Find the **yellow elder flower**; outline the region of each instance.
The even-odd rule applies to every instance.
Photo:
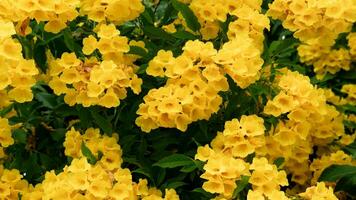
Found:
[[[356,105],[356,84],[345,84],[347,85],[343,85],[341,90],[342,92],[347,94],[347,96],[345,100],[348,103],[352,105]]]
[[[323,182],[319,182],[315,185],[317,186],[312,186],[308,188],[307,188],[305,192],[299,194],[299,196],[300,196],[307,200],[313,200],[324,199],[333,200],[337,200],[338,198],[334,195],[333,190],[331,187],[326,187],[325,183]]]
[[[83,61],[77,58],[74,53],[63,53],[60,59],[50,59],[49,64],[49,72],[51,79],[48,84],[53,90],[56,95],[64,94],[64,100],[68,105],[72,106],[76,104],[81,104],[85,107],[88,107],[92,105],[100,105],[109,108],[118,106],[120,103],[120,99],[126,98],[127,88],[131,88],[136,95],[141,91],[142,80],[134,73],[133,65],[132,63],[124,64],[124,60],[117,62],[113,60],[104,60],[100,63],[96,58],[92,57]],[[120,57],[125,56],[122,52],[118,52],[114,53]]]
[[[88,15],[88,18],[97,22],[102,22],[106,20],[111,21],[115,24],[120,25],[128,21],[132,20],[136,18],[144,11],[144,7],[141,0],[114,0],[108,1],[102,5],[100,0],[81,0],[80,11],[82,15]]]
[[[83,49],[82,49],[84,54],[87,55],[88,55],[92,54],[97,47],[97,39],[93,36],[92,35],[88,36],[89,37],[83,39]]]
[[[93,181],[92,181],[89,186],[88,191],[90,193],[94,196],[98,198],[105,198],[108,194],[108,192],[111,187],[111,186],[110,182],[103,180],[98,179]]]
[[[0,38],[8,37],[12,35],[16,34],[15,28],[13,23],[12,22],[8,22],[1,20],[0,21],[0,26],[2,27],[0,31]]]
[[[144,103],[140,105],[137,112],[140,116],[136,119],[136,123],[144,132],[149,132],[153,129],[160,127],[173,128],[177,128],[182,131],[186,130],[188,125],[193,122],[202,119],[208,119],[212,113],[217,112],[222,102],[222,98],[218,94],[219,91],[226,91],[228,88],[228,84],[222,68],[215,64],[212,58],[217,52],[211,43],[206,43],[197,40],[193,41],[188,41],[183,48],[183,53],[175,59],[172,52],[162,50],[158,52],[157,56],[150,61],[147,70],[148,75],[164,77],[168,77],[166,85],[157,89],[151,89],[148,94],[144,97]]]
[[[312,0],[303,1],[297,0],[285,1],[281,0],[277,0],[269,4],[269,9],[266,14],[272,17],[272,18],[282,20],[284,27],[294,32],[294,37],[298,38],[303,43],[298,47],[298,52],[301,58],[301,61],[309,65],[313,65],[318,79],[323,78],[326,73],[334,74],[342,69],[345,70],[350,70],[350,56],[348,50],[344,49],[340,49],[336,50],[332,48],[339,34],[346,32],[350,32],[356,17],[355,13],[356,9],[355,4],[352,0],[343,1],[342,5],[337,1],[324,1],[317,3]]]
[[[247,196],[247,200],[265,200],[265,198],[262,192],[259,191],[249,190]]]
[[[267,159],[265,157],[259,158],[255,157],[252,162],[250,166],[250,170],[254,170],[253,171],[249,180],[249,183],[253,184],[252,185],[254,190],[259,191],[265,195],[268,196],[273,195],[273,192],[277,190],[278,191],[280,190],[280,186],[287,186],[288,184],[287,176],[285,171],[277,171],[277,167],[274,165],[269,164]]]
[[[59,19],[54,19],[56,20],[51,20],[45,24],[44,29],[45,31],[50,32],[56,34],[58,33],[67,26],[66,23]]]
[[[0,118],[0,145],[3,147],[7,147],[13,144],[14,142],[13,138],[12,137],[11,127],[8,122],[8,120],[4,118]]]

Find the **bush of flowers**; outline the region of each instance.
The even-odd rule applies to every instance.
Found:
[[[343,200],[356,199],[356,0],[130,0],[0,0],[0,200],[133,200],[137,199],[150,200],[233,200]]]

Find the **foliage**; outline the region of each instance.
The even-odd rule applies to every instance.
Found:
[[[307,153],[308,163],[320,163],[322,174],[317,178],[317,170],[307,172],[311,181],[300,184],[291,172],[286,177],[288,186],[278,182],[277,187],[284,192],[289,188],[304,188],[315,185],[317,181],[336,182],[335,192],[342,191],[349,198],[355,197],[356,178],[355,165],[356,148],[355,139],[356,110],[355,103],[355,58],[349,58],[349,69],[343,67],[334,73],[327,70],[320,78],[321,72],[313,70],[314,64],[301,59],[300,46],[305,45],[303,38],[299,38],[283,24],[283,19],[272,17],[268,28],[261,26],[262,50],[254,44],[244,50],[257,49],[256,57],[264,62],[253,76],[258,78],[250,83],[242,78],[237,78],[220,63],[213,61],[219,68],[228,88],[218,90],[215,95],[222,99],[217,110],[206,117],[192,120],[185,131],[170,126],[153,128],[149,133],[141,129],[136,120],[141,115],[138,111],[146,101],[153,90],[167,87],[168,83],[175,81],[175,77],[167,75],[168,67],[164,71],[164,76],[155,76],[149,73],[154,61],[161,50],[170,51],[175,60],[187,52],[186,44],[190,41],[210,42],[217,52],[214,58],[226,47],[228,52],[245,46],[245,40],[237,40],[235,48],[227,49],[226,44],[233,40],[231,34],[231,24],[242,18],[226,12],[226,20],[215,20],[216,36],[209,38],[205,30],[208,22],[198,15],[194,3],[201,1],[165,0],[155,1],[143,0],[139,2],[139,11],[129,7],[134,15],[127,18],[111,19],[109,13],[102,22],[90,14],[78,14],[72,19],[68,19],[58,31],[50,31],[48,23],[56,19],[41,20],[32,16],[17,21],[0,15],[0,24],[10,21],[17,31],[8,37],[21,45],[21,59],[33,59],[38,73],[34,75],[36,83],[31,85],[33,97],[25,102],[8,98],[12,89],[17,87],[10,84],[3,88],[1,84],[3,73],[0,71],[0,118],[8,119],[14,144],[5,147],[1,142],[6,129],[0,126],[0,162],[5,169],[17,169],[24,180],[33,185],[44,182],[46,173],[52,170],[58,175],[67,172],[65,166],[70,166],[73,160],[85,157],[88,163],[95,167],[107,154],[97,149],[89,143],[90,139],[78,140],[80,156],[67,155],[64,144],[72,127],[83,131],[93,128],[100,129],[101,134],[113,138],[117,137],[122,153],[115,156],[123,159],[114,170],[130,169],[133,184],[141,185],[143,179],[147,179],[149,187],[163,191],[168,199],[168,189],[174,189],[181,199],[253,199],[251,191],[257,190],[251,179],[255,174],[261,173],[258,168],[249,170],[231,183],[233,187],[230,196],[207,190],[205,186],[207,179],[201,177],[207,170],[211,158],[203,160],[198,158],[200,149],[207,145],[213,152],[213,142],[218,140],[220,134],[228,129],[226,123],[238,119],[242,125],[242,117],[255,115],[262,119],[264,137],[272,137],[281,125],[288,122],[291,109],[286,112],[276,115],[266,112],[266,105],[282,92],[286,92],[278,86],[278,82],[288,69],[308,78],[313,90],[323,89],[324,102],[337,116],[330,120],[330,124],[340,121],[342,132],[329,137],[321,138],[311,136],[311,152]],[[63,87],[68,87],[68,91],[57,93],[51,82],[56,79],[52,74],[55,61],[59,65],[66,60],[62,56],[70,52],[81,63],[77,66],[92,66],[88,58],[95,58],[97,66],[102,66],[105,60],[114,59],[112,66],[119,68],[119,61],[129,69],[118,76],[112,72],[111,76],[117,76],[119,80],[115,80],[123,95],[114,92],[115,106],[104,106],[100,103],[68,103],[69,89],[79,91],[89,87],[89,81],[77,85],[71,82],[65,83]],[[286,169],[291,169],[292,160],[281,155],[273,156],[266,152],[267,166],[271,166],[269,173],[280,173]],[[119,31],[107,41],[120,41],[111,47],[116,54],[111,58],[98,43],[105,38],[105,31],[110,34],[109,24]],[[240,159],[251,166],[261,155],[263,144],[245,157],[229,157],[235,159]],[[348,32],[342,34],[333,48],[341,47],[351,52],[347,37]],[[271,1],[267,0],[253,12],[266,18]],[[96,41],[93,51],[88,54],[83,45],[93,35]],[[0,63],[7,63],[3,57],[4,33],[0,30]],[[342,161],[334,161],[332,155],[338,150],[344,150],[346,158]],[[296,191],[286,195],[291,198],[301,198]],[[21,25],[30,31],[24,34],[20,31]],[[204,63],[202,54],[194,63]],[[18,7],[17,3],[6,1],[13,6]],[[102,90],[108,94],[111,86]],[[132,80],[143,83],[135,85]],[[79,5],[73,12],[82,9]],[[173,24],[175,31],[168,29]],[[249,56],[248,62],[256,58]],[[201,65],[198,72],[203,74]],[[246,66],[255,65],[252,61]],[[0,7],[8,5],[1,2]],[[123,83],[125,78],[130,84]],[[206,4],[206,13],[210,9]],[[100,77],[100,73],[91,77]],[[217,72],[214,77],[221,77]],[[329,123],[320,122],[323,126]],[[0,167],[0,178],[3,173]],[[87,96],[83,100],[92,99]],[[208,86],[214,85],[207,81]],[[104,31],[99,31],[101,25]],[[305,194],[304,199],[310,199]],[[354,20],[351,25],[355,26]]]

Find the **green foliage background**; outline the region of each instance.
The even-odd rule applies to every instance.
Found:
[[[5,167],[19,169],[30,183],[37,183],[41,181],[45,172],[54,169],[59,172],[70,161],[64,154],[63,141],[68,127],[72,120],[79,120],[73,126],[84,130],[90,127],[97,127],[107,134],[119,133],[120,137],[119,142],[123,150],[124,167],[128,167],[132,171],[134,179],[147,178],[150,184],[161,189],[168,188],[175,188],[182,199],[209,199],[214,196],[206,192],[201,188],[203,180],[198,177],[202,174],[203,163],[193,159],[198,146],[208,144],[216,135],[217,131],[223,131],[224,122],[243,115],[254,114],[264,117],[267,129],[277,122],[277,118],[262,115],[263,106],[266,102],[268,97],[272,97],[278,93],[271,84],[278,68],[287,67],[309,76],[314,84],[320,87],[328,87],[341,96],[340,88],[343,84],[356,82],[356,71],[346,72],[342,71],[335,75],[328,75],[322,80],[317,80],[311,68],[300,63],[296,49],[300,41],[293,38],[291,32],[283,28],[280,21],[271,21],[271,31],[265,33],[264,67],[273,65],[272,75],[269,80],[262,79],[244,90],[237,87],[235,83],[229,78],[230,91],[221,93],[225,103],[218,113],[214,114],[209,121],[199,121],[191,124],[185,134],[175,129],[160,128],[148,134],[143,133],[135,124],[136,110],[149,90],[164,85],[165,79],[150,77],[145,72],[148,61],[152,59],[160,49],[171,50],[175,55],[179,55],[184,44],[187,40],[202,39],[199,34],[193,34],[180,27],[176,33],[170,34],[164,31],[161,26],[169,24],[177,17],[178,11],[181,11],[189,27],[193,30],[199,30],[199,24],[196,18],[188,8],[175,0],[161,0],[156,7],[149,1],[144,1],[146,9],[137,20],[128,22],[118,28],[122,34],[131,39],[144,41],[148,52],[138,46],[132,46],[130,52],[142,57],[137,63],[140,67],[138,74],[143,80],[143,90],[138,96],[129,91],[127,98],[122,101],[118,108],[106,109],[94,106],[89,108],[84,108],[79,105],[72,107],[65,104],[62,96],[58,97],[43,83],[38,83],[33,88],[35,99],[31,102],[21,104],[16,103],[0,111],[0,116],[4,116],[14,108],[18,115],[9,119],[12,124],[23,123],[25,127],[12,132],[16,143],[5,150],[8,156],[4,163]],[[78,57],[85,57],[81,49],[82,39],[93,33],[94,22],[81,17],[69,24],[67,28],[58,34],[47,33],[43,29],[45,24],[30,22],[33,32],[25,37],[17,36],[24,49],[25,58],[34,58],[37,64],[44,73],[47,69],[46,48],[50,50],[55,57],[59,57],[64,52],[75,52]],[[232,17],[225,22],[221,24],[222,30],[213,42],[215,48],[220,48],[227,39],[227,28]],[[247,191],[247,178],[242,178],[235,193],[235,197],[244,197]],[[347,190],[356,185],[356,168],[352,168],[352,180],[342,180]],[[348,105],[337,108],[343,112],[356,114],[356,108]],[[355,130],[356,124],[351,122],[345,121],[346,132],[351,133]],[[354,143],[345,151],[355,156],[356,148]],[[345,36],[340,36],[337,45],[345,45]],[[326,175],[325,180],[338,180],[344,176],[331,179]],[[264,0],[263,6],[264,12],[269,2]],[[82,147],[88,158],[91,154]],[[79,27],[80,22],[84,24]],[[260,97],[263,103],[259,102]]]

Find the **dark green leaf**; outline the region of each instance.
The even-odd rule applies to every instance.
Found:
[[[319,178],[319,181],[336,181],[346,176],[356,176],[356,166],[346,165],[331,165],[331,166],[325,169],[322,173]]]
[[[81,151],[82,153],[87,159],[90,164],[95,164],[97,161],[95,157],[91,151],[85,144],[83,141],[81,144]]]
[[[353,157],[353,159],[356,159],[356,141],[354,141],[354,142],[344,147],[343,149],[345,152]]]
[[[132,54],[133,54],[143,57],[141,58],[145,58],[147,56],[147,52],[144,48],[137,46],[130,46],[130,51],[127,53]]]
[[[206,191],[202,188],[197,188],[193,190],[190,192],[197,193],[201,196],[208,197],[208,199],[212,199],[214,196],[210,193]]]
[[[10,105],[2,109],[0,109],[0,117],[3,117],[7,114],[13,110],[13,104]]]
[[[356,129],[356,122],[355,122],[344,120],[343,122],[346,128],[347,127],[352,129]]]
[[[104,133],[108,134],[112,134],[113,132],[112,126],[110,121],[107,118],[100,115],[97,110],[91,109],[90,111],[95,123],[104,131]]]
[[[353,196],[356,196],[356,189],[355,191],[356,185],[356,175],[351,175],[353,176],[346,176],[340,179],[337,183],[336,188],[335,186],[335,191],[344,191],[348,193]]]
[[[234,191],[233,194],[232,199],[236,199],[239,193],[244,190],[244,188],[248,185],[249,181],[249,178],[251,177],[247,176],[241,176],[241,180],[238,180],[237,182],[237,186]]]
[[[277,167],[278,168],[283,164],[285,160],[284,157],[280,157],[276,159],[275,158],[274,163]]]
[[[56,98],[54,95],[48,93],[42,92],[40,92],[35,94],[35,98],[43,104],[43,106],[47,107],[48,108],[53,109],[56,105],[57,107],[57,103]]]
[[[82,49],[80,45],[77,42],[76,44],[76,40],[73,38],[72,33],[68,27],[67,29],[63,30],[63,32],[64,42],[66,46],[70,51],[75,52],[78,57],[83,57]]]
[[[187,185],[187,183],[180,181],[176,181],[174,182],[167,182],[167,184],[163,187],[166,188],[171,189],[175,189],[182,186]]]
[[[171,1],[174,8],[181,13],[184,18],[186,22],[188,27],[192,30],[194,31],[198,31],[200,28],[200,24],[197,18],[194,14],[192,10],[189,7],[189,6],[176,0],[173,0]]]
[[[175,38],[171,35],[163,30],[159,28],[157,28],[153,26],[144,26],[143,30],[147,36],[151,38],[152,39],[158,39],[162,40],[175,41]]]
[[[198,36],[195,35],[189,32],[181,30],[182,31],[178,31],[174,33],[172,33],[173,36],[179,39],[188,40],[193,40],[198,39]]]
[[[34,59],[37,65],[41,70],[42,72],[46,72],[47,68],[47,63],[46,50],[45,46],[41,45],[38,45],[36,42],[36,44],[33,51],[34,51]]]
[[[21,129],[15,129],[12,134],[12,136],[17,143],[19,143],[26,144],[27,142],[27,132],[25,130]]]
[[[197,170],[197,167],[195,163],[193,162],[192,164],[188,165],[185,166],[180,169],[181,172],[189,173],[195,170],[196,168]]]
[[[164,168],[172,168],[179,167],[190,166],[193,164],[195,165],[192,159],[189,157],[185,155],[181,154],[174,154],[160,160],[154,164],[152,165],[154,166],[158,166]]]

